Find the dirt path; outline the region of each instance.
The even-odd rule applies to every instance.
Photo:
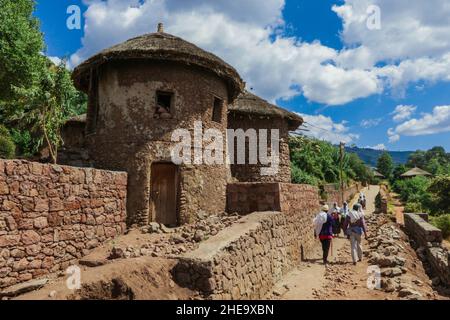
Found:
[[[351,259],[350,254],[345,254],[346,248],[349,247],[349,242],[341,233],[341,237],[333,239],[333,250],[330,257],[331,267],[325,268],[321,262],[321,250],[319,245],[317,246],[312,259],[301,263],[297,268],[284,277],[284,279],[277,284],[275,288],[275,295],[278,295],[280,299],[287,300],[308,300],[317,299],[322,289],[326,286],[328,279],[328,274],[332,268],[339,267],[347,264],[351,264]],[[372,186],[368,189],[364,189],[367,201],[366,215],[372,214],[375,210],[375,198],[379,191],[379,186]],[[356,282],[350,279],[345,280],[350,284],[356,284]],[[357,200],[357,195],[350,204],[350,208]],[[339,290],[337,287],[333,289]],[[365,275],[365,269],[363,274]]]
[[[409,299],[449,299],[440,295],[432,288],[431,281],[426,274],[424,269],[415,252],[409,245],[407,236],[399,229],[398,224],[392,221],[385,215],[375,214],[375,198],[379,191],[379,187],[373,186],[364,190],[367,199],[366,218],[368,225],[368,232],[369,240],[363,239],[363,247],[365,254],[363,260],[356,265],[352,264],[349,241],[343,237],[334,239],[334,252],[327,267],[322,266],[320,245],[318,244],[312,260],[303,262],[294,270],[283,278],[276,286],[268,298],[272,299],[293,300],[386,300]],[[400,271],[400,275],[385,274],[390,268],[377,269],[382,273],[380,280],[381,287],[378,289],[370,289],[371,268],[377,267],[368,262],[381,250],[385,250],[386,246],[373,243],[376,238],[388,244],[388,249],[398,252],[392,255],[388,254],[393,259],[402,259],[401,268],[393,268]]]

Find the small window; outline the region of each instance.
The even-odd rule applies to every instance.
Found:
[[[221,123],[222,121],[223,101],[223,100],[219,98],[215,97],[214,99],[213,114],[213,119],[212,119],[214,122]]]
[[[158,119],[171,119],[172,117],[173,99],[173,93],[169,92],[164,92],[158,91],[156,94],[156,105],[154,117]]]

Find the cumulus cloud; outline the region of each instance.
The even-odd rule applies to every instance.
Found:
[[[416,136],[429,135],[447,132],[450,132],[450,106],[446,105],[447,106],[436,106],[431,113],[423,113],[421,118],[417,118],[411,119],[400,124],[395,128],[390,128],[387,133],[390,143],[394,143],[400,140],[401,136]]]
[[[360,98],[382,93],[388,88],[400,95],[410,83],[420,81],[450,81],[450,7],[447,0],[396,0],[344,0],[343,4],[332,8],[343,21],[342,39],[345,47],[339,51],[323,45],[317,41],[308,43],[296,38],[284,36],[285,23],[282,16],[285,0],[255,0],[237,1],[217,0],[213,1],[199,0],[83,0],[88,7],[85,13],[84,37],[81,48],[71,56],[70,65],[75,66],[101,50],[135,36],[155,31],[158,22],[164,22],[167,32],[180,36],[218,55],[237,68],[250,87],[258,94],[272,101],[282,98],[287,99],[302,94],[310,101],[331,105],[342,105]],[[366,23],[368,16],[367,9],[369,5],[378,5],[381,9],[381,30],[369,30]]]
[[[417,109],[417,107],[412,105],[398,105],[393,112],[390,114],[393,115],[393,120],[397,122],[400,122],[409,119],[412,115]]]
[[[305,123],[304,127],[306,127],[308,131],[300,131],[299,133],[322,140],[324,140],[336,144],[343,142],[347,144],[354,142],[359,139],[359,134],[351,133],[346,121],[338,123],[333,121],[331,117],[327,117],[323,115],[310,115],[298,113],[304,119]]]
[[[337,67],[333,62],[340,55],[336,50],[322,45],[318,42],[307,43],[291,37],[284,37],[280,31],[284,28],[284,22],[282,18],[283,0],[233,2],[222,0],[214,1],[148,0],[144,1],[132,0],[91,0],[86,2],[88,8],[85,14],[85,35],[82,41],[83,46],[71,56],[71,64],[75,66],[99,51],[134,36],[154,31],[158,22],[163,20],[167,32],[180,36],[218,55],[237,68],[250,87],[258,94],[272,101],[281,98],[287,99],[302,94],[309,100],[330,105],[339,105],[380,92],[382,88],[376,74],[370,71]]]
[[[378,126],[381,123],[382,119],[383,118],[377,118],[375,119],[363,119],[360,124],[360,126],[366,129]]]
[[[428,135],[446,132],[450,132],[450,105],[445,106],[438,106],[434,107],[432,113],[424,113],[421,118],[417,119],[412,119],[405,122],[396,127],[395,131],[398,135],[411,136],[415,136]]]

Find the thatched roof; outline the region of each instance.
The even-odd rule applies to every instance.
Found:
[[[377,170],[373,170],[374,177],[383,178],[384,178],[384,175],[383,175],[379,172]]]
[[[407,177],[424,176],[432,176],[432,174],[428,172],[417,167],[414,168],[408,171],[402,175],[400,176],[403,177]]]
[[[210,70],[225,80],[229,89],[230,103],[243,91],[244,83],[240,76],[234,68],[215,55],[204,50],[178,37],[163,32],[162,28],[159,25],[160,30],[156,33],[146,34],[129,40],[102,51],[81,64],[73,72],[73,79],[77,88],[85,92],[88,92],[90,74],[91,68],[95,68],[107,62],[115,60],[122,60],[139,59],[177,62],[189,65],[193,65]]]
[[[284,119],[288,121],[290,130],[295,130],[304,123],[303,118],[294,113],[288,111],[270,103],[263,99],[247,91],[241,94],[235,102],[235,103],[229,106],[229,110],[233,113],[237,113],[261,116],[269,117],[274,118],[280,118]]]

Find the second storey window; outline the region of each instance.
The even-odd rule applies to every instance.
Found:
[[[173,114],[173,98],[174,94],[170,92],[157,91],[156,96],[156,106],[155,111],[154,118],[161,119],[171,119]]]

